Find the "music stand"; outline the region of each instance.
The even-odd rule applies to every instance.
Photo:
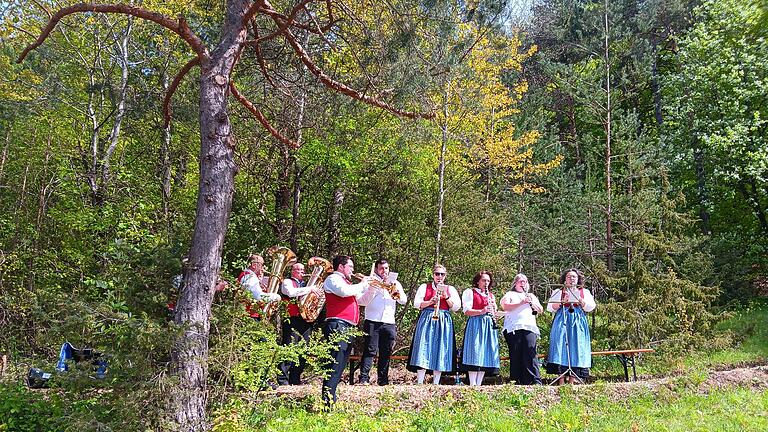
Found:
[[[556,377],[549,385],[553,385],[562,378],[569,374],[577,380],[581,384],[585,383],[583,379],[576,374],[572,367],[568,326],[567,318],[563,316],[563,325],[565,327],[565,341],[567,360],[567,366],[566,370]],[[568,301],[548,301],[547,303],[562,305],[559,309],[562,313],[566,313],[563,308],[563,304],[572,304],[574,301],[569,299]],[[569,296],[573,296],[575,298],[579,298],[572,293],[572,289],[568,289]],[[568,313],[573,313],[573,311],[569,309]]]

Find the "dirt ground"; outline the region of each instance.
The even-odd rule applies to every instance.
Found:
[[[509,388],[512,384],[492,384],[487,379],[482,387],[471,387],[464,385],[453,385],[455,380],[453,375],[444,377],[441,385],[415,385],[415,374],[408,372],[403,368],[392,369],[390,376],[391,385],[385,386],[371,385],[367,386],[346,384],[347,376],[337,390],[339,401],[346,405],[362,406],[368,414],[375,414],[386,404],[395,404],[401,409],[421,409],[428,401],[441,400],[461,400],[470,392],[478,392],[493,394],[503,388]],[[715,370],[701,377],[701,382],[690,378],[673,377],[642,379],[636,382],[623,382],[603,383],[599,384],[618,399],[643,390],[655,391],[661,386],[673,389],[682,385],[687,387],[696,386],[696,391],[704,394],[717,389],[735,387],[743,387],[761,390],[768,390],[768,365],[757,365],[726,370]],[[298,386],[282,386],[273,391],[264,392],[259,395],[260,401],[268,401],[274,399],[286,399],[298,401],[319,400],[320,394],[320,379],[313,379],[309,384]],[[518,386],[519,391],[533,396],[538,406],[556,403],[559,399],[559,391],[557,386]],[[573,393],[577,395],[582,392],[588,392],[595,387],[595,384],[573,386]],[[429,374],[426,381],[431,382]]]

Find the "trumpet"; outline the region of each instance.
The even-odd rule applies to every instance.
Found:
[[[387,291],[394,300],[398,300],[400,297],[399,291],[395,283],[388,283],[384,281],[381,281],[374,279],[369,280],[369,285],[375,288],[381,289]],[[356,273],[351,275],[353,277],[361,281],[367,277],[360,273]]]
[[[440,299],[441,301],[444,294],[446,285],[440,284],[435,287],[435,293],[433,298],[437,298],[438,300],[434,306],[434,310],[433,314],[431,318],[435,321],[440,319],[440,313],[439,315],[440,305]]]

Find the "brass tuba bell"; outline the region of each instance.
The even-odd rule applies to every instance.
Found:
[[[316,321],[325,303],[325,297],[324,292],[319,295],[313,292],[311,292],[299,298],[298,306],[300,314],[305,321],[310,322]],[[319,257],[313,257],[308,260],[307,266],[312,268],[312,272],[306,287],[313,287],[317,285],[322,286],[325,278],[334,271],[332,265],[328,260]]]
[[[273,246],[267,250],[266,254],[272,258],[272,264],[270,270],[267,285],[264,289],[265,292],[280,294],[278,293],[285,269],[294,264],[297,260],[296,254],[287,247]],[[280,302],[271,302],[264,305],[263,311],[266,319],[270,320],[278,310]]]

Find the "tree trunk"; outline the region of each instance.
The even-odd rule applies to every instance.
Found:
[[[752,208],[754,214],[758,221],[760,229],[764,235],[768,235],[768,219],[761,203],[758,187],[754,179],[750,179],[737,182],[737,188],[741,193]]]
[[[444,203],[445,195],[445,158],[447,150],[448,132],[447,130],[448,126],[447,122],[448,116],[448,89],[447,86],[444,95],[443,110],[444,122],[441,126],[441,147],[439,159],[438,174],[438,191],[437,214],[437,223],[435,249],[435,257],[434,262],[439,264],[441,256],[441,252],[440,248],[443,224]]]
[[[128,24],[123,35],[118,42],[117,48],[121,74],[120,86],[116,103],[114,123],[109,138],[109,145],[101,158],[101,186],[102,194],[105,194],[110,182],[111,171],[110,170],[112,156],[117,147],[120,137],[122,122],[125,115],[125,101],[127,97],[127,88],[129,73],[129,68],[128,49],[130,33],[132,29],[133,17],[128,17]]]
[[[277,187],[274,193],[275,199],[275,210],[274,233],[278,243],[283,245],[288,240],[290,232],[290,227],[288,226],[289,216],[291,214],[292,194],[290,180],[290,176],[292,160],[289,149],[285,146],[281,145],[280,150],[280,163],[278,167]]]
[[[612,137],[611,124],[612,120],[610,67],[609,46],[608,0],[605,0],[604,7],[604,52],[606,87],[606,115],[604,127],[606,138],[605,160],[606,178],[606,263],[608,271],[615,271],[614,246],[612,230]]]
[[[695,171],[697,186],[697,192],[699,203],[699,216],[701,220],[701,230],[704,235],[711,235],[710,218],[710,214],[707,208],[707,204],[709,201],[708,190],[706,182],[705,162],[704,161],[705,158],[703,149],[699,146],[698,138],[694,138],[695,144],[693,148],[693,152]]]
[[[334,190],[333,197],[329,212],[328,235],[328,244],[327,248],[330,256],[332,257],[337,255],[340,250],[340,231],[339,227],[341,211],[344,199],[343,185]]]
[[[292,214],[289,241],[291,249],[298,254],[298,221],[301,202],[301,185],[302,169],[298,162],[294,158],[294,171],[293,194]]]
[[[663,125],[661,86],[659,84],[658,61],[658,56],[657,52],[658,48],[656,43],[654,43],[652,49],[652,65],[651,88],[653,94],[654,106],[654,113],[657,125],[660,129]]]
[[[184,272],[185,283],[177,303],[175,322],[183,328],[183,332],[175,342],[172,353],[173,369],[179,383],[171,396],[173,415],[179,431],[204,431],[210,428],[206,418],[207,392],[206,385],[208,370],[208,341],[210,326],[210,317],[216,279],[220,271],[222,250],[233,198],[236,167],[233,159],[235,142],[227,109],[228,86],[231,73],[246,35],[242,20],[250,2],[239,0],[229,0],[227,6],[222,40],[210,57],[201,61],[200,90],[200,176],[195,225],[189,256],[189,262]]]
[[[165,221],[167,226],[170,227],[169,213],[171,190],[171,182],[172,178],[170,150],[172,137],[170,123],[162,128],[162,139],[160,147],[160,165],[159,169],[160,173],[160,180],[162,204]],[[164,95],[167,91],[170,84],[166,66],[163,71],[162,75],[161,84]]]

